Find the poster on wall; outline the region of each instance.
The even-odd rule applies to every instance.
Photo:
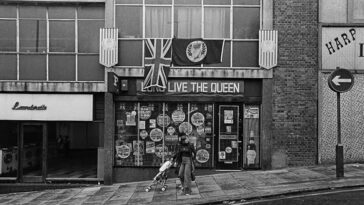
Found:
[[[136,126],[136,111],[131,111],[133,112],[126,112],[127,119],[126,122],[126,126]]]
[[[151,141],[147,141],[146,144],[146,153],[149,154],[155,153],[155,142]]]
[[[232,124],[234,123],[233,116],[233,110],[224,110],[224,124]]]

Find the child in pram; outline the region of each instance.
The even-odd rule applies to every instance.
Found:
[[[167,187],[166,182],[168,178],[168,172],[170,168],[171,168],[174,163],[173,157],[164,163],[163,164],[159,169],[159,170],[158,174],[154,177],[152,182],[145,188],[145,191],[148,192],[150,191],[153,185],[161,184],[162,188],[161,187],[161,191],[165,191]]]

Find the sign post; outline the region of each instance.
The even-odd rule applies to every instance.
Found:
[[[354,78],[350,71],[348,70],[337,67],[337,69],[332,73],[331,74],[328,79],[328,84],[331,90],[332,90],[337,93],[337,135],[336,156],[336,174],[337,178],[344,177],[344,165],[343,161],[344,159],[343,150],[343,146],[341,140],[341,118],[340,113],[341,115],[340,98],[340,93],[343,93],[349,91],[352,87],[354,83]]]

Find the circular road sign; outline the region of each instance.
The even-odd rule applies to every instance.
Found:
[[[352,87],[354,83],[354,78],[350,71],[345,69],[341,69],[341,68],[336,70],[332,73],[331,74],[328,79],[328,84],[331,89],[336,92],[340,92],[341,93],[349,91]]]

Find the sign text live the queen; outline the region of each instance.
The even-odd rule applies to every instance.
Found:
[[[230,94],[243,93],[244,91],[244,85],[243,81],[188,81],[169,81],[166,89],[142,89],[143,87],[141,84],[141,91],[144,92],[157,92],[178,93],[209,93]]]

